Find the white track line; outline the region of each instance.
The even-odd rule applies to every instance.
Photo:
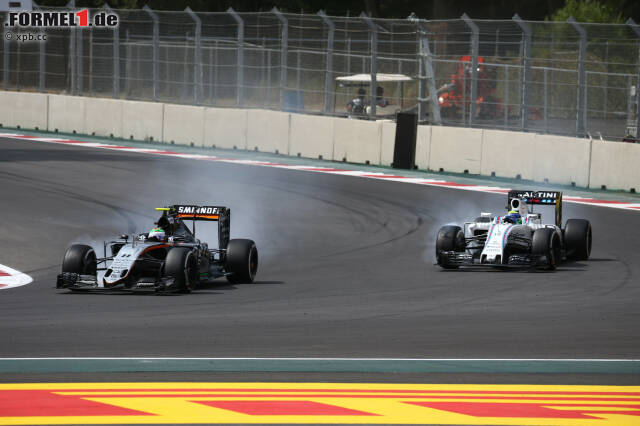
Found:
[[[226,361],[230,360],[247,361],[354,361],[408,361],[462,362],[481,362],[485,361],[498,362],[640,362],[640,359],[582,359],[578,358],[574,359],[556,358],[325,358],[303,357],[277,357],[273,358],[249,357],[25,357],[21,358],[0,358],[0,362],[5,361],[32,360],[106,360],[178,360],[192,361],[190,360],[215,361]]]

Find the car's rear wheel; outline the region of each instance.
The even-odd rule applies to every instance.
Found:
[[[533,235],[532,242],[532,255],[540,258],[545,257],[544,261],[538,263],[538,269],[549,270],[555,270],[561,259],[561,242],[557,232],[553,229],[549,228],[536,229]]]
[[[233,284],[253,283],[258,267],[258,252],[254,241],[247,239],[231,239],[227,247],[225,270],[231,274],[225,276],[229,282]]]
[[[438,265],[445,269],[456,269],[460,266],[449,263],[446,257],[443,253],[452,251],[457,252],[464,252],[465,248],[465,244],[464,233],[460,227],[458,226],[447,225],[440,228],[436,241],[436,257]]]
[[[564,237],[567,258],[571,260],[586,260],[589,258],[592,246],[592,230],[590,222],[588,220],[580,219],[568,219],[565,226]]]
[[[174,278],[174,287],[180,290],[187,293],[195,289],[198,278],[198,268],[196,254],[191,250],[187,248],[174,248],[169,251],[165,260],[164,273],[165,277]]]
[[[75,244],[68,248],[65,253],[62,264],[62,272],[75,273],[81,275],[96,275],[97,271],[97,261],[95,252],[91,246],[80,244]]]

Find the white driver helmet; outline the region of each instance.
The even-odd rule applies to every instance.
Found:
[[[154,237],[158,239],[160,241],[164,241],[165,237],[165,231],[161,228],[154,228],[148,233],[148,238],[152,238]]]

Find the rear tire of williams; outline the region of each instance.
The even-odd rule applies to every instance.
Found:
[[[456,269],[460,266],[449,264],[444,256],[441,255],[441,252],[446,251],[464,252],[465,246],[464,233],[459,226],[454,226],[448,225],[440,228],[440,229],[437,235],[436,244],[436,257],[438,265],[445,269]]]
[[[66,251],[63,259],[62,268],[62,272],[76,273],[82,275],[96,275],[97,271],[97,264],[95,252],[91,246],[79,244],[76,244],[69,247]]]
[[[166,277],[174,278],[176,286],[179,290],[187,293],[193,290],[197,284],[198,274],[198,269],[196,256],[193,251],[187,248],[174,248],[169,251],[165,260],[165,264],[164,269]]]
[[[553,229],[547,228],[536,229],[533,235],[532,242],[532,254],[536,256],[542,256],[546,257],[546,262],[538,265],[538,269],[555,270],[561,259],[561,242],[557,232]]]
[[[225,270],[231,274],[226,276],[229,283],[236,284],[247,284],[253,282],[258,268],[258,252],[254,241],[247,239],[231,239],[227,247]]]
[[[592,246],[592,229],[589,221],[582,219],[568,219],[565,226],[564,237],[566,251],[566,255],[569,260],[586,260],[589,258]]]

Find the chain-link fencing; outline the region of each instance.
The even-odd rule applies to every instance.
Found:
[[[624,25],[614,25],[521,21],[517,16],[510,20],[474,20],[464,15],[461,19],[441,21],[371,19],[367,17],[329,17],[323,14],[291,14],[278,12],[238,13],[231,9],[223,13],[170,12],[145,10],[111,10],[119,16],[118,28],[24,29],[19,31],[46,33],[46,42],[19,42],[5,38],[1,46],[3,89],[108,97],[223,107],[260,108],[340,116],[357,115],[361,118],[391,117],[399,110],[416,110],[421,122],[440,124],[619,139],[637,130],[640,68],[640,29],[631,21]],[[92,9],[90,15],[104,10]]]

